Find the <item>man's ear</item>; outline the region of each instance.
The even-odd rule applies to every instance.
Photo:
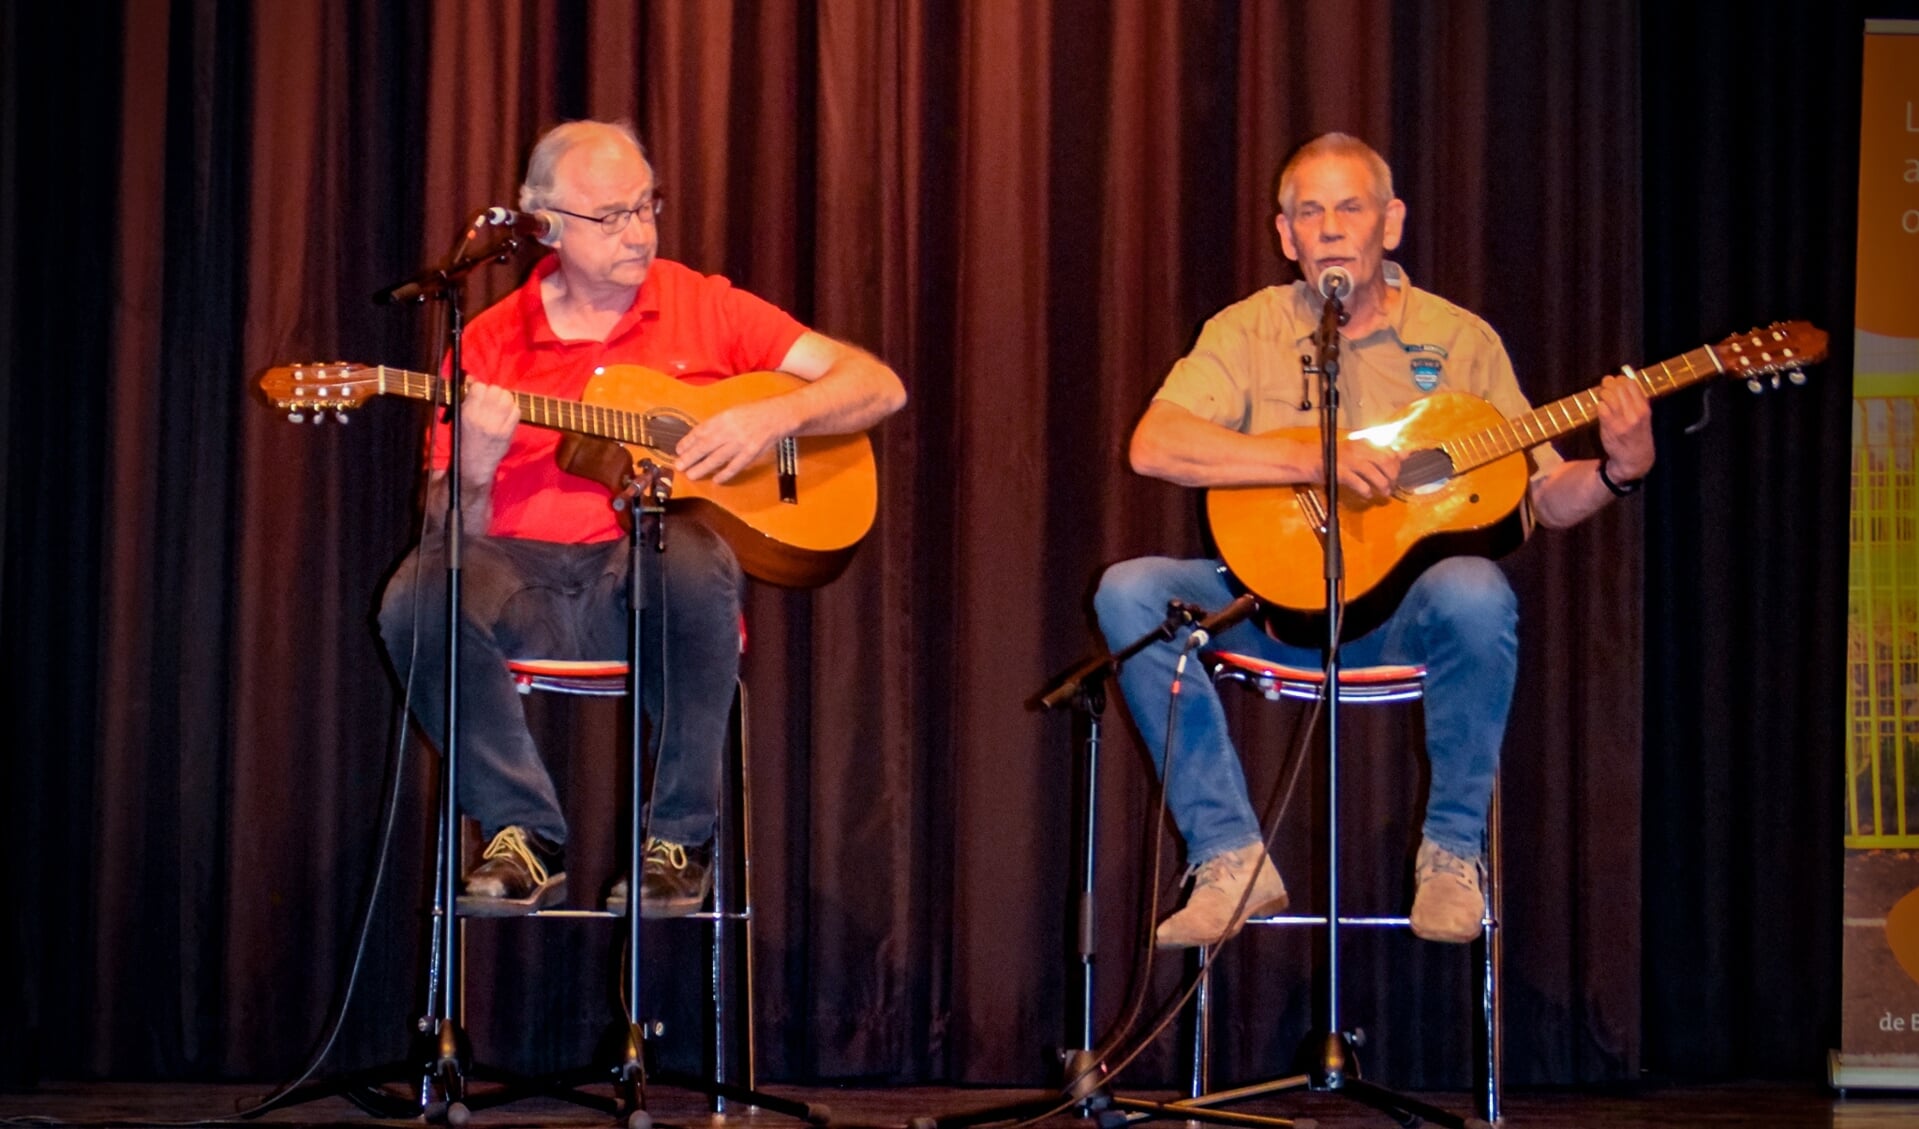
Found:
[[[1385,221],[1383,246],[1387,251],[1395,250],[1401,243],[1406,215],[1406,206],[1402,200],[1394,198],[1387,205],[1385,211]]]
[[[1297,263],[1299,259],[1298,249],[1294,239],[1290,221],[1283,211],[1275,215],[1275,227],[1280,239],[1282,251],[1287,259]]]

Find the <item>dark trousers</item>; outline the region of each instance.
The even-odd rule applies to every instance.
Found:
[[[528,731],[520,695],[504,662],[511,657],[618,661],[627,657],[629,545],[624,539],[581,545],[477,536],[466,541],[462,571],[459,805],[490,836],[507,825],[518,825],[560,844],[568,834],[551,776]],[[648,830],[654,836],[685,844],[704,843],[713,831],[730,710],[739,668],[740,569],[730,548],[698,521],[682,517],[669,526],[667,552],[642,548],[644,607],[642,638],[643,697],[656,759]],[[383,641],[402,682],[413,671],[413,714],[436,747],[443,747],[445,728],[445,556],[443,539],[430,537],[405,560],[387,586],[379,617]]]

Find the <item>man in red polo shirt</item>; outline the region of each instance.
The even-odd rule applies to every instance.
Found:
[[[558,432],[521,426],[512,389],[578,401],[597,367],[630,363],[695,381],[759,370],[782,370],[808,382],[790,393],[729,408],[697,424],[677,446],[678,475],[726,482],[787,436],[864,431],[903,405],[905,392],[893,370],[865,351],[810,330],[766,301],[657,255],[659,196],[651,167],[629,126],[580,120],[551,129],[535,146],[520,196],[521,209],[563,216],[555,253],[540,262],[522,287],[476,317],[467,329],[463,358],[470,384],[462,416],[461,488],[464,531],[460,671],[463,707],[459,803],[489,837],[482,862],[466,876],[459,911],[494,916],[528,913],[565,897],[563,850],[567,830],[550,775],[530,737],[505,657],[614,658],[626,653],[628,553],[605,486],[562,471],[555,461]],[[658,750],[644,853],[642,912],[665,917],[696,911],[711,886],[711,847],[726,729],[737,672],[741,574],[731,549],[697,520],[680,519],[663,554],[647,556],[662,570],[663,610],[645,615],[643,652],[666,660],[645,664],[644,702]],[[433,525],[387,586],[380,629],[396,669],[416,669],[415,714],[436,745],[443,740],[446,682],[433,657],[444,653],[445,539]],[[436,427],[430,457],[429,522],[444,521],[449,442],[445,427]],[[623,881],[612,904],[624,907]]]

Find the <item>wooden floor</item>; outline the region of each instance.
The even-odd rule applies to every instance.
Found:
[[[1526,1129],[1664,1129],[1695,1126],[1765,1126],[1771,1129],[1883,1129],[1919,1127],[1919,1095],[1839,1097],[1814,1087],[1735,1086],[1715,1088],[1644,1090],[1629,1093],[1517,1092],[1507,1095],[1503,1124]],[[257,1086],[49,1083],[26,1093],[0,1093],[0,1126],[46,1125],[131,1126],[215,1124],[263,1095]],[[985,1107],[1007,1099],[1033,1096],[1033,1092],[942,1088],[848,1089],[770,1087],[773,1094],[830,1107],[831,1124],[852,1129],[877,1126],[901,1127],[920,1115],[948,1116]],[[1309,1094],[1249,1101],[1232,1107],[1238,1111],[1313,1120],[1320,1129],[1393,1129],[1394,1122],[1339,1095]],[[760,1109],[731,1113],[720,1123],[708,1111],[704,1097],[657,1085],[649,1091],[647,1106],[657,1124],[676,1126],[727,1124],[753,1129],[788,1129],[802,1122]],[[472,1113],[473,1126],[606,1126],[611,1116],[543,1097]],[[342,1098],[330,1097],[306,1105],[274,1111],[246,1124],[281,1127],[418,1125],[418,1121],[373,1118]],[[1431,1094],[1422,1096],[1443,1108],[1469,1114],[1471,1106],[1463,1094]],[[1049,1119],[1045,1125],[1062,1128],[1090,1124],[1068,1114]]]

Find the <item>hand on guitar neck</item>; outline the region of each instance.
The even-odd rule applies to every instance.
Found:
[[[1651,421],[1651,403],[1644,390],[1636,383],[1617,375],[1605,377],[1598,389],[1597,422],[1604,460],[1584,460],[1560,465],[1531,485],[1530,495],[1536,520],[1547,528],[1567,528],[1592,515],[1615,499],[1616,493],[1600,475],[1600,466],[1614,483],[1635,483],[1650,472],[1656,457]]]

